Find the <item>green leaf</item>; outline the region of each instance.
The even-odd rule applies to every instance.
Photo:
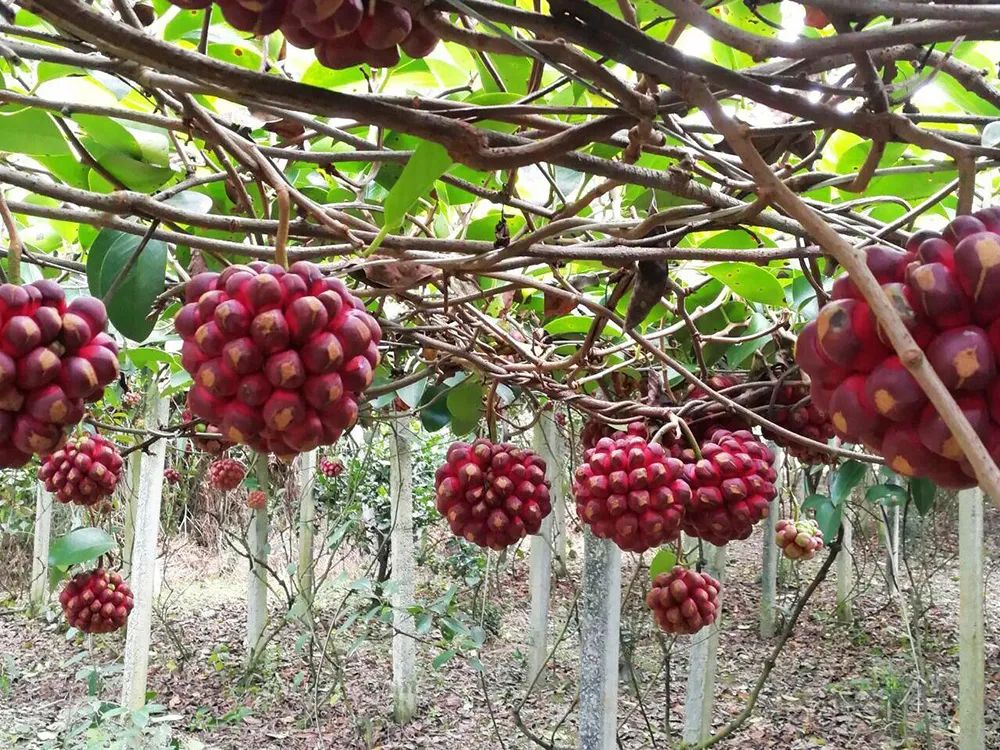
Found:
[[[808,497],[801,503],[800,508],[803,511],[812,509],[814,510],[825,504],[832,504],[831,500],[828,496],[820,494],[813,494]]]
[[[825,540],[831,541],[837,537],[842,522],[843,506],[835,506],[831,501],[820,505],[816,510],[815,514],[815,518]]]
[[[446,398],[447,407],[451,417],[452,428],[456,435],[464,435],[475,429],[483,413],[483,402],[484,388],[475,378],[471,377],[451,389]]]
[[[664,547],[657,551],[650,563],[649,568],[649,573],[651,580],[663,573],[669,572],[677,563],[677,556],[673,549],[668,547]]]
[[[138,347],[133,349],[129,349],[124,352],[136,367],[148,369],[155,372],[159,369],[159,365],[166,364],[175,369],[179,368],[177,356],[162,350],[151,347]]]
[[[852,491],[863,479],[868,469],[868,465],[853,459],[845,462],[835,471],[831,480],[831,494],[834,504],[840,506]]]
[[[433,669],[437,670],[439,669],[456,655],[457,651],[453,649],[449,649],[440,653],[433,659],[432,664]]]
[[[116,544],[112,536],[102,529],[91,527],[87,527],[74,530],[52,541],[49,553],[49,565],[67,568],[73,565],[93,560],[115,548]]]
[[[427,388],[421,400],[420,409],[420,418],[422,426],[430,432],[438,432],[451,422],[451,416],[444,393],[448,390],[445,386],[433,386]]]
[[[910,491],[916,508],[921,515],[926,515],[932,508],[936,497],[937,487],[931,480],[924,478],[911,478],[909,484]]]
[[[784,289],[774,276],[765,269],[749,263],[739,262],[725,262],[706,267],[705,272],[720,281],[741,297],[749,301],[775,306],[785,306]]]
[[[906,499],[906,491],[900,486],[893,483],[884,483],[871,486],[866,492],[865,498],[869,502],[876,503],[880,503],[887,506],[898,506],[903,504]]]
[[[149,318],[155,299],[164,289],[168,248],[164,241],[150,240],[134,266],[115,292],[111,300],[106,300],[110,321],[121,334],[135,341],[143,341],[151,334],[157,318]],[[88,286],[92,295],[103,299],[141,242],[140,237],[106,229],[101,231],[91,247],[87,259]]]
[[[14,112],[10,107],[0,108],[0,152],[7,152],[34,155],[60,155],[69,153],[69,148],[62,134],[48,114],[38,109],[22,109]]]
[[[422,195],[429,191],[433,184],[451,165],[452,160],[445,148],[437,143],[426,141],[421,141],[386,198],[384,204],[384,226],[395,228],[401,225],[406,214]]]

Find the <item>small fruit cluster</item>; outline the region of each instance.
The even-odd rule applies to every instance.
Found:
[[[238,461],[231,458],[223,458],[215,461],[208,467],[208,481],[210,485],[221,491],[229,491],[238,487],[246,475],[246,468]]]
[[[622,549],[637,552],[677,539],[691,491],[689,486],[682,478],[682,461],[668,455],[660,444],[646,442],[644,425],[637,423],[629,426],[629,432],[599,439],[595,446],[585,452],[583,464],[574,473],[573,489],[578,515],[597,537],[612,540]]]
[[[64,614],[70,625],[85,633],[110,633],[124,626],[134,605],[134,598],[130,588],[119,573],[110,573],[103,569],[96,569],[76,575],[66,584],[59,597]]]
[[[1000,345],[1000,207],[956,218],[941,233],[919,232],[909,241],[906,251],[880,246],[867,247],[867,263],[930,363],[995,458],[1000,458],[1000,378],[996,377]],[[861,443],[884,457],[890,468],[903,475],[927,477],[940,486],[958,489],[974,486],[977,482],[960,446],[915,379],[892,350],[869,305],[846,275],[834,283],[832,299],[799,334],[795,355],[800,366],[811,378],[811,391],[815,404],[829,415],[836,434],[847,442]]]
[[[450,446],[444,464],[435,472],[436,508],[447,520],[453,533],[483,547],[499,550],[514,544],[527,535],[538,533],[542,521],[551,511],[549,492],[550,484],[545,475],[546,464],[536,453],[507,444],[496,444],[481,438],[470,444],[459,442]]]
[[[749,431],[716,429],[700,447],[701,459],[692,449],[674,445],[672,453],[683,461],[683,479],[692,490],[683,521],[683,531],[719,546],[749,537],[753,526],[768,515],[770,502],[776,495],[775,485],[774,454]]]
[[[115,443],[99,435],[89,435],[77,440],[70,441],[62,448],[44,458],[38,476],[46,488],[59,502],[76,504],[84,506],[93,506],[111,496],[119,482],[123,461]]]
[[[373,67],[392,67],[400,62],[400,49],[412,58],[421,58],[431,54],[440,39],[426,27],[414,21],[408,11],[385,0],[215,0],[228,24],[239,30],[261,36],[272,33],[280,29],[288,43],[300,48],[314,50],[317,60],[326,67],[340,69],[357,66],[366,63]],[[214,0],[170,0],[178,7],[193,10],[210,8]]]
[[[142,401],[142,394],[136,391],[129,391],[123,395],[122,402],[126,408],[136,408]]]
[[[85,402],[99,400],[106,386],[118,376],[119,369],[116,344],[105,332],[108,316],[101,301],[91,297],[79,296],[67,304],[63,291],[55,281],[43,280],[23,286],[0,284],[0,468],[22,467],[35,455],[43,456],[57,449],[64,440],[66,429],[82,421]]]
[[[164,479],[170,484],[176,484],[180,483],[182,479],[182,475],[176,468],[169,467],[164,470]]]
[[[247,506],[253,510],[265,509],[267,505],[267,497],[265,492],[259,489],[250,491],[247,496]]]
[[[823,548],[824,544],[822,534],[816,522],[809,520],[803,520],[795,521],[787,519],[782,519],[775,524],[775,539],[777,544],[783,551],[786,558],[793,560],[810,560],[814,558],[817,551]]]
[[[803,384],[796,385],[780,385],[774,401],[774,408],[765,415],[772,421],[788,430],[821,443],[825,443],[835,436],[833,427],[828,418],[811,399],[808,386]],[[784,448],[787,454],[797,459],[804,464],[814,465],[831,463],[836,460],[833,455],[790,440],[777,433],[770,434],[765,431],[765,435]]]
[[[227,267],[222,273],[203,273],[193,277],[186,287],[186,303],[174,321],[183,342],[181,363],[196,383],[188,393],[188,407],[193,414],[220,428],[225,439],[285,458],[334,442],[357,421],[360,394],[371,384],[379,358],[380,327],[358,298],[352,295],[340,280],[325,278],[317,265],[302,261],[287,269],[258,262]]]
[[[692,571],[681,566],[675,566],[671,572],[658,575],[646,597],[647,606],[651,609],[658,624],[667,633],[685,635],[693,634],[715,622],[719,609],[718,600],[721,584],[709,574]]]
[[[324,476],[331,479],[335,478],[343,472],[344,468],[343,464],[338,459],[322,458],[320,461],[320,469]]]

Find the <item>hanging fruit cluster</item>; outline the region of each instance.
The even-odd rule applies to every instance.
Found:
[[[459,442],[450,446],[444,464],[435,472],[436,508],[447,520],[453,533],[483,547],[499,550],[514,544],[527,535],[538,533],[543,519],[552,511],[549,495],[550,484],[545,475],[546,464],[536,453],[506,444],[496,444],[481,438],[470,444]]]
[[[956,218],[940,234],[927,232],[915,234],[904,251],[881,246],[867,248],[867,263],[930,363],[995,458],[1000,458],[1000,387],[996,359],[1000,347],[1000,207]],[[800,333],[795,354],[801,369],[810,376],[813,401],[829,415],[836,434],[847,442],[860,443],[884,457],[890,468],[902,475],[927,477],[942,487],[961,489],[977,483],[958,443],[911,374],[894,353],[868,305],[849,278],[843,277],[834,285],[832,299]]]
[[[77,297],[67,304],[64,293],[55,281],[43,280],[23,286],[0,284],[0,468],[22,467],[35,455],[43,456],[57,449],[64,440],[66,429],[82,421],[85,402],[99,400],[106,386],[118,376],[119,369],[116,344],[106,333],[107,315],[102,301],[89,297]]]
[[[821,443],[825,443],[835,436],[833,427],[828,418],[813,402],[807,385],[803,384],[778,385],[774,400],[774,407],[765,415],[772,421],[788,430]],[[765,432],[766,436],[785,449],[787,454],[797,459],[802,463],[811,465],[831,463],[836,460],[833,455],[810,447],[789,439],[778,433]]]
[[[775,485],[774,454],[748,430],[731,431],[718,429],[700,446],[701,458],[697,457],[693,449],[675,445],[671,451],[683,461],[683,478],[691,488],[691,497],[684,516],[683,529],[686,533],[720,546],[734,540],[749,538],[753,526],[768,515],[770,502],[776,495]]]
[[[716,621],[719,606],[718,597],[722,585],[709,574],[696,572],[677,565],[670,573],[662,573],[655,578],[646,599],[647,605],[653,612],[658,625],[667,633],[685,635],[693,634]]]
[[[210,485],[221,491],[231,491],[240,485],[246,475],[246,469],[239,461],[229,458],[215,460],[208,468],[208,481]]]
[[[227,440],[285,458],[334,442],[356,422],[360,395],[371,384],[379,359],[378,346],[382,333],[376,321],[338,279],[325,278],[316,264],[298,261],[287,272],[280,266],[256,262],[246,266],[231,266],[221,273],[203,273],[193,277],[186,287],[186,303],[174,321],[183,342],[182,364],[195,380],[187,398],[190,412],[216,426]]]
[[[187,433],[189,438],[196,449],[214,455],[220,455],[234,445],[230,442],[219,437],[205,437],[209,435],[221,435],[221,430],[211,425],[198,424]],[[182,415],[183,422],[192,422],[195,418],[189,409],[185,409]]]
[[[59,502],[76,504],[84,506],[93,506],[111,497],[119,481],[123,464],[122,457],[114,443],[100,435],[90,435],[70,441],[62,448],[44,458],[37,477]]]
[[[400,62],[400,49],[412,58],[427,57],[440,41],[432,31],[414,20],[408,11],[385,0],[215,0],[227,22],[238,30],[260,36],[280,30],[289,43],[299,48],[313,50],[318,61],[324,66],[335,69],[354,67],[366,63],[373,67],[392,67]],[[213,0],[170,0],[183,9],[198,10],[212,7]]]
[[[749,432],[718,429],[700,446],[700,459],[694,450],[675,445],[668,452],[658,444],[646,442],[644,425],[637,423],[630,425],[629,434],[619,433],[613,438],[604,438],[584,454],[584,462],[575,473],[573,487],[579,518],[589,525],[596,536],[611,539],[624,550],[639,552],[677,539],[681,530],[717,545],[749,537],[754,524],[767,516],[770,501],[775,497],[773,453]]]
[[[629,426],[629,432],[601,438],[594,447],[585,451],[584,462],[575,472],[573,486],[578,515],[598,538],[612,539],[621,549],[640,552],[678,538],[685,507],[691,496],[690,487],[682,478],[682,462],[668,455],[659,443],[647,443],[645,427],[641,422]]]
[[[321,473],[326,477],[330,479],[336,478],[338,476],[343,472],[344,468],[343,464],[338,460],[323,457],[319,463]]]
[[[824,547],[823,537],[818,525],[815,521],[782,519],[775,524],[775,539],[777,544],[782,550],[786,558],[793,560],[809,560],[814,559],[816,552]]]
[[[60,594],[59,600],[65,616],[70,625],[85,633],[110,633],[124,626],[134,605],[133,595],[127,584],[119,573],[110,573],[103,569],[95,569],[77,575],[67,583]]]
[[[259,490],[253,490],[248,493],[246,502],[248,507],[253,510],[265,509],[267,505],[267,497],[265,491]]]

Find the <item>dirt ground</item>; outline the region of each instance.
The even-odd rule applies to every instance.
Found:
[[[345,587],[331,583],[320,599],[315,629],[337,646],[338,660],[314,675],[308,646],[297,623],[287,626],[273,639],[260,674],[249,680],[243,673],[246,571],[239,557],[209,552],[181,538],[173,541],[150,657],[149,689],[177,748],[314,750],[320,748],[454,748],[510,750],[535,747],[515,724],[514,710],[525,697],[525,643],[529,605],[526,555],[501,564],[488,596],[498,631],[481,649],[482,674],[460,657],[434,668],[440,645],[419,642],[420,676],[418,717],[402,729],[391,718],[390,629],[376,617],[335,629],[330,626]],[[721,748],[956,748],[958,596],[954,530],[935,531],[933,597],[915,640],[909,637],[898,607],[887,595],[878,538],[861,536],[856,547],[857,584],[854,625],[839,625],[835,616],[835,581],[832,573],[806,608],[761,695],[756,711],[737,733],[715,746]],[[102,748],[65,741],[66,729],[86,704],[88,688],[107,701],[117,701],[123,640],[120,634],[95,640],[93,646],[64,637],[65,629],[53,611],[48,622],[27,619],[16,602],[0,607],[0,748]],[[684,682],[691,638],[660,639],[653,633],[640,599],[646,572],[639,570],[623,615],[623,658],[619,713],[619,746],[628,750],[671,747],[683,723]],[[749,541],[730,545],[714,719],[718,728],[743,708],[774,643],[758,636],[760,541],[759,533]],[[575,606],[579,557],[554,587],[549,644],[558,642],[545,674],[518,712],[525,727],[552,748],[575,748],[575,703],[578,666]],[[996,597],[1000,513],[987,510],[987,748],[1000,748],[1000,605]],[[785,611],[819,568],[820,558],[783,577],[781,595]],[[422,570],[419,597],[429,601],[441,595],[451,582]],[[912,577],[905,575],[904,589],[921,582],[920,550],[908,549]],[[920,681],[913,655],[918,644],[925,678]],[[626,586],[636,572],[631,559],[623,576]],[[664,669],[663,646],[670,649],[669,672]],[[125,747],[156,747],[137,739]],[[348,578],[359,560],[346,563]]]

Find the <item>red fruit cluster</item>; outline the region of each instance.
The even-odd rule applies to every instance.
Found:
[[[93,506],[111,496],[120,478],[123,460],[115,444],[101,435],[91,435],[69,442],[62,448],[44,458],[38,476],[48,491],[54,494],[58,501],[86,506]]]
[[[328,478],[335,478],[343,472],[344,468],[342,463],[336,459],[324,458],[320,460],[320,471]]]
[[[683,521],[683,530],[688,534],[720,546],[732,541],[749,537],[755,524],[768,515],[770,502],[775,496],[776,473],[773,467],[774,454],[748,430],[732,431],[718,429],[701,446],[701,459],[692,450],[674,446],[673,453],[684,461],[682,478],[690,488],[691,495]]]
[[[246,474],[245,468],[239,461],[229,458],[215,460],[208,468],[208,481],[214,487],[222,491],[231,491],[240,485]]]
[[[782,549],[785,556],[792,560],[811,560],[824,545],[822,534],[818,526],[814,521],[806,520],[795,521],[787,519],[783,519],[778,521],[775,527],[775,537],[777,545]]]
[[[104,387],[117,378],[119,370],[116,345],[106,333],[107,315],[102,301],[89,297],[78,297],[67,303],[62,289],[53,280],[41,280],[25,286],[0,284],[0,468],[21,467],[35,455],[43,456],[57,449],[64,439],[67,428],[80,422],[83,417],[85,402],[98,400],[103,394]]]
[[[459,442],[450,446],[444,464],[437,470],[435,481],[437,510],[447,519],[453,533],[483,547],[499,550],[516,543],[526,535],[538,533],[542,520],[552,511],[549,495],[550,484],[545,475],[546,464],[536,453],[506,444],[495,444],[481,437],[471,444]]]
[[[618,433],[613,437],[602,437],[594,447],[585,451],[584,462],[575,472],[573,486],[578,515],[598,538],[612,539],[621,549],[638,552],[677,539],[687,504],[691,496],[690,486],[682,479],[682,461],[666,454],[662,446],[656,443],[650,444],[639,432],[641,425],[630,426],[630,434]]]
[[[709,574],[692,571],[677,565],[670,573],[662,573],[656,577],[646,599],[647,606],[652,610],[658,624],[665,632],[673,634],[693,634],[714,622],[719,610],[718,596],[721,589],[720,583]]]
[[[173,484],[177,484],[181,482],[182,478],[180,472],[173,468],[166,468],[164,471],[164,478],[168,483]]]
[[[781,385],[775,395],[774,407],[767,415],[769,419],[788,430],[824,444],[834,437],[833,427],[828,418],[811,399],[808,385]],[[830,463],[836,460],[833,455],[809,447],[788,439],[777,433],[766,435],[785,449],[786,453],[803,463],[812,465]]]
[[[247,500],[247,506],[251,509],[256,510],[266,508],[267,502],[267,495],[261,490],[253,490],[248,493]]]
[[[280,29],[288,43],[300,48],[314,50],[317,60],[326,67],[340,69],[357,66],[366,63],[373,67],[392,67],[400,62],[400,49],[411,57],[422,58],[430,54],[440,39],[426,27],[414,21],[408,11],[385,0],[215,0],[227,22],[236,29],[257,35],[270,34]],[[186,9],[203,9],[212,6],[212,0],[171,0],[174,4]]]
[[[142,394],[135,391],[129,391],[122,396],[122,401],[125,406],[129,408],[133,408],[139,405],[142,401]]]
[[[997,357],[1000,347],[1000,207],[957,218],[940,233],[920,232],[912,237],[905,251],[875,245],[867,249],[867,263],[931,364],[996,459],[1000,457],[1000,380],[997,376]],[[892,351],[871,310],[851,280],[844,276],[834,285],[833,298],[799,336],[795,354],[800,367],[810,376],[813,401],[829,415],[837,436],[848,442],[861,443],[884,457],[891,468],[902,475],[927,477],[942,487],[961,489],[977,484],[959,445],[912,375]]]
[[[88,633],[108,633],[123,627],[134,605],[133,595],[127,584],[119,573],[110,573],[103,569],[96,569],[77,575],[67,583],[60,594],[60,603],[67,620],[71,626]]]
[[[380,327],[358,298],[354,297],[340,280],[325,278],[317,265],[298,261],[287,272],[279,266],[256,262],[246,266],[231,266],[221,273],[203,273],[193,277],[186,287],[186,303],[174,321],[183,341],[182,364],[195,380],[187,399],[190,412],[216,426],[227,440],[248,445],[257,451],[287,457],[334,442],[357,421],[359,396],[371,384],[379,358]]]

